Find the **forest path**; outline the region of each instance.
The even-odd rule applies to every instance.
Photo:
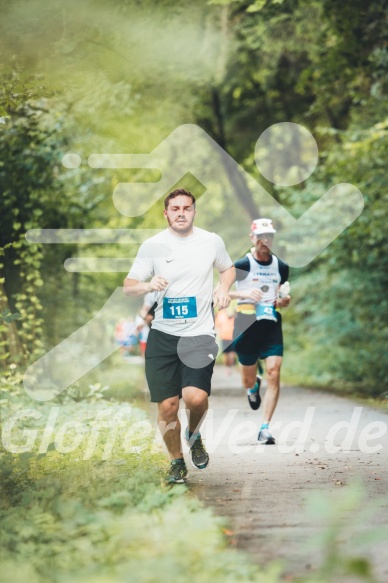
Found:
[[[285,562],[285,575],[294,576],[315,568],[322,559],[322,552],[318,542],[312,550],[306,545],[324,530],[325,516],[316,517],[305,509],[306,498],[314,491],[334,497],[332,508],[343,504],[344,487],[358,483],[364,491],[361,508],[371,507],[366,514],[357,511],[352,513],[352,526],[347,518],[340,535],[342,551],[358,556],[355,534],[388,525],[388,414],[371,408],[362,407],[353,401],[322,391],[282,386],[280,399],[271,426],[277,445],[265,446],[257,444],[257,430],[260,423],[260,411],[251,411],[241,385],[239,372],[235,370],[228,377],[224,366],[216,366],[213,379],[209,413],[202,431],[211,460],[207,470],[198,471],[190,466],[189,475],[190,490],[217,513],[228,518],[231,531],[230,540],[232,545],[247,552],[259,563],[282,558]],[[388,559],[385,538],[361,553],[370,560],[379,579],[388,581]],[[300,426],[303,422],[305,430],[302,436]],[[187,448],[184,455],[188,459]]]

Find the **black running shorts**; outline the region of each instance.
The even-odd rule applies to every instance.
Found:
[[[234,341],[233,345],[238,357],[239,362],[243,365],[247,366],[254,365],[260,359],[265,359],[270,356],[283,356],[283,340],[281,320],[281,316],[278,312],[278,321],[263,320],[257,321],[255,315],[246,315],[239,313],[235,317],[234,336]]]
[[[176,396],[182,397],[182,389],[188,386],[193,386],[203,390],[209,395],[211,390],[211,380],[218,351],[218,346],[213,336],[207,335],[188,337],[181,337],[168,334],[155,329],[151,328],[148,338],[145,355],[145,371],[152,402],[160,402],[168,398]]]

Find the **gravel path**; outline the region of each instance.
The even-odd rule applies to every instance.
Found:
[[[270,428],[276,439],[276,445],[264,446],[257,443],[257,430],[260,420],[260,410],[255,412],[250,409],[240,383],[238,370],[228,377],[223,366],[217,366],[214,375],[210,410],[202,432],[212,459],[208,469],[201,472],[191,468],[189,482],[191,491],[219,514],[228,517],[230,528],[230,544],[246,551],[259,563],[282,558],[285,562],[285,576],[289,578],[315,568],[322,559],[322,544],[313,540],[323,532],[323,526],[330,513],[338,516],[345,500],[344,495],[349,485],[357,483],[363,490],[363,498],[359,508],[351,513],[343,522],[339,544],[342,550],[357,555],[356,534],[388,526],[388,414],[363,407],[352,401],[328,393],[298,388],[282,387],[280,401]],[[380,580],[388,581],[387,533],[384,540],[369,546],[362,544],[362,555],[370,559]],[[325,508],[322,502],[316,503],[314,512],[306,510],[306,502],[313,492],[319,492],[331,501]]]

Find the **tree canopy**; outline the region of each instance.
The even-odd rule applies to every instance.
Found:
[[[292,271],[293,305],[286,318],[290,375],[298,373],[298,379],[325,379],[326,384],[347,383],[377,395],[386,392],[387,365],[382,355],[388,333],[386,301],[387,245],[384,235],[387,195],[385,165],[387,150],[387,65],[385,1],[335,0],[249,0],[173,1],[97,0],[44,3],[40,0],[17,1],[1,4],[0,45],[4,58],[0,73],[0,284],[2,312],[19,313],[22,318],[0,323],[4,367],[21,354],[19,362],[27,362],[72,331],[101,304],[115,285],[120,285],[123,274],[67,273],[62,266],[66,257],[78,255],[80,248],[73,245],[44,246],[25,243],[25,232],[31,228],[162,228],[160,200],[141,217],[129,218],[119,214],[112,201],[112,192],[119,181],[158,181],[158,173],[135,169],[91,169],[86,162],[91,153],[149,153],[181,123],[198,124],[295,216],[302,214],[331,186],[345,181],[356,185],[364,195],[365,207],[360,217],[308,267]],[[254,159],[255,142],[267,127],[285,120],[303,125],[314,135],[319,147],[319,163],[313,175],[300,185],[289,187],[276,186],[260,175]],[[258,200],[243,177],[230,177],[230,188],[223,198],[208,199],[204,226],[233,225],[233,215],[242,214],[249,221],[262,213]],[[84,256],[128,257],[137,249],[92,245],[81,248]],[[62,165],[62,157],[70,152],[79,155],[82,164],[70,169]],[[204,187],[190,174],[180,181],[201,196]],[[69,314],[65,325],[59,322],[65,305]]]

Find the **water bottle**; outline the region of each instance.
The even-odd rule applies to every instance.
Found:
[[[290,292],[290,285],[288,281],[285,282],[285,283],[281,285],[279,289],[278,296],[280,298],[284,298],[288,296]]]

